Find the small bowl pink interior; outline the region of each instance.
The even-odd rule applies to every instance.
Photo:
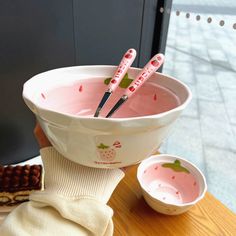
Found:
[[[205,178],[201,171],[195,166],[188,161],[179,157],[175,156],[167,155],[164,154],[152,156],[144,161],[139,165],[137,176],[143,192],[144,197],[147,203],[155,210],[161,213],[170,215],[174,215],[182,213],[186,211],[204,197],[207,187]]]

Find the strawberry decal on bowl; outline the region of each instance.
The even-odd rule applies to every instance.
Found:
[[[97,146],[98,150],[101,160],[106,161],[113,161],[115,159],[116,153],[115,149],[109,146],[105,145],[102,143],[101,142],[99,146]]]
[[[162,167],[167,168],[169,168],[176,172],[184,172],[189,174],[190,173],[189,170],[182,166],[180,161],[176,159],[174,162],[175,163],[166,163],[162,164]]]

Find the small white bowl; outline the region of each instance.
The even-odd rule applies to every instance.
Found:
[[[138,168],[137,175],[138,180],[142,189],[143,194],[144,198],[150,207],[158,212],[169,215],[177,215],[185,212],[203,198],[207,190],[207,186],[205,178],[201,171],[194,165],[188,161],[184,159],[177,156],[164,154],[160,155],[154,155],[143,161],[141,163]]]

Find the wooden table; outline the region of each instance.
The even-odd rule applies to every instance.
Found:
[[[114,209],[114,215],[113,219],[115,228],[114,236],[141,236],[145,235],[150,236],[167,236],[171,235],[190,236],[208,236],[212,235],[217,236],[229,235],[236,236],[236,215],[227,208],[219,201],[213,197],[210,193],[206,193],[204,199],[202,200],[187,212],[181,215],[173,216],[169,216],[157,213],[148,206],[144,200],[136,176],[137,166],[133,166],[126,172],[126,176],[120,183],[110,199],[109,204]]]

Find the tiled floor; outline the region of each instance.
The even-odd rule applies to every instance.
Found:
[[[225,1],[215,0],[208,1],[204,0],[199,1],[173,0],[173,6],[172,10],[167,43],[166,60],[163,72],[171,75],[181,80],[189,86],[193,94],[192,102],[176,123],[170,135],[162,147],[161,151],[182,156],[196,164],[205,173],[208,183],[208,188],[214,195],[235,212],[236,212],[236,30],[232,28],[236,20],[236,1],[230,0]],[[225,20],[225,26],[219,26],[219,20]],[[213,19],[211,23],[206,22],[209,16]],[[176,15],[176,10],[180,10],[180,16]],[[200,21],[196,20],[196,15],[200,15]],[[185,18],[188,11],[190,14],[190,18]]]

